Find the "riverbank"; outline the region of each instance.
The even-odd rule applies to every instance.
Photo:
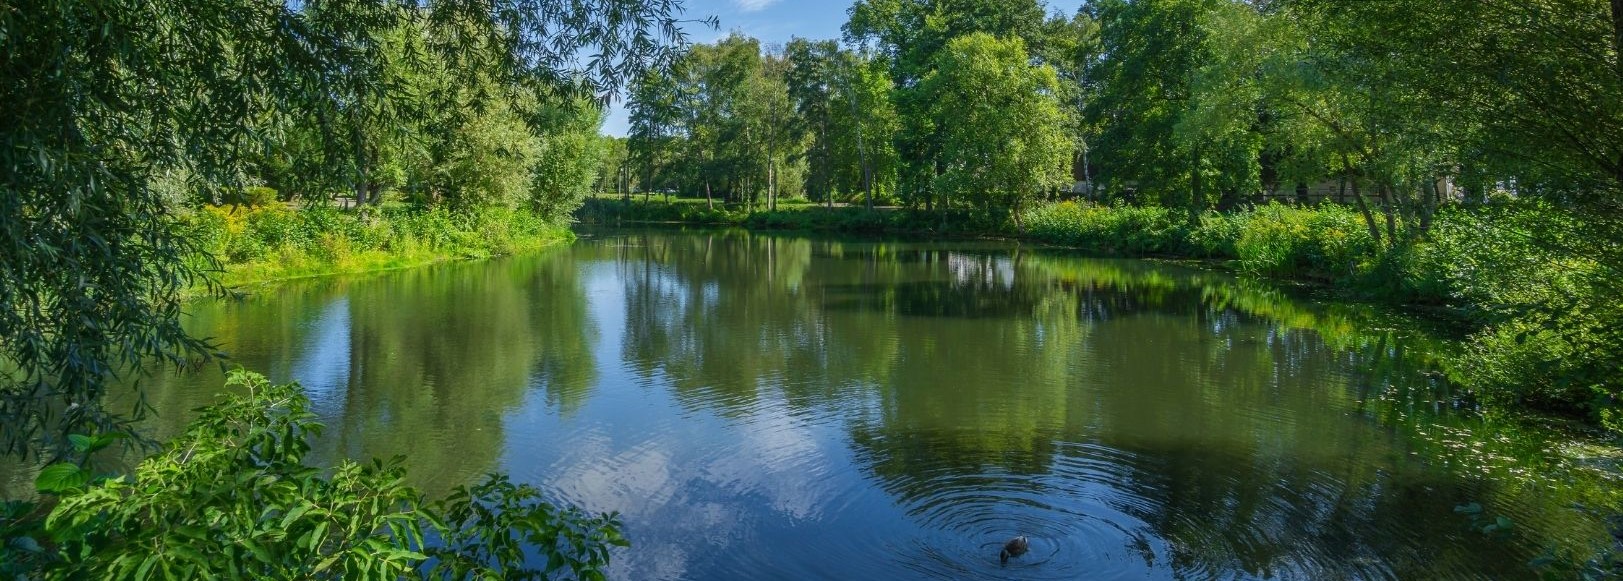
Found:
[[[1180,211],[1156,207],[1104,206],[1073,202],[1043,204],[1022,212],[1019,228],[1010,219],[995,223],[966,214],[781,204],[778,210],[749,212],[693,200],[592,198],[575,214],[582,223],[726,225],[755,230],[784,230],[938,237],[985,237],[1012,238],[1076,249],[1098,256],[1212,259],[1246,275],[1318,285],[1346,298],[1393,305],[1447,316],[1471,331],[1463,354],[1446,365],[1447,374],[1475,400],[1505,408],[1523,408],[1570,417],[1616,432],[1623,429],[1623,381],[1617,372],[1623,357],[1614,329],[1623,319],[1623,307],[1608,297],[1595,295],[1592,279],[1607,274],[1604,266],[1583,257],[1556,253],[1539,241],[1551,217],[1549,209],[1509,204],[1471,208],[1446,208],[1433,216],[1426,236],[1415,243],[1389,247],[1377,241],[1354,209],[1333,205],[1308,207],[1272,204],[1226,213],[1209,212],[1192,221]]]
[[[493,208],[470,212],[455,212],[439,208],[424,210],[396,204],[347,211],[327,206],[295,208],[280,204],[257,207],[206,206],[195,211],[187,218],[190,237],[220,262],[219,283],[231,288],[302,278],[411,268],[452,260],[487,258],[536,250],[574,240],[571,230],[521,210]]]
[[[1274,204],[1228,214],[1209,213],[1192,225],[1177,211],[1156,207],[1105,206],[1068,202],[1041,205],[1022,214],[1023,231],[1010,221],[999,223],[964,212],[920,212],[897,208],[828,207],[804,204],[783,204],[776,210],[747,211],[718,204],[709,209],[704,200],[680,199],[673,201],[592,197],[575,214],[585,224],[671,224],[742,227],[746,229],[959,238],[992,238],[1025,240],[1079,250],[1101,257],[1162,258],[1212,260],[1245,274],[1324,285],[1361,299],[1435,309],[1455,303],[1432,244],[1421,243],[1403,253],[1381,253],[1352,209],[1333,206],[1306,208]]]

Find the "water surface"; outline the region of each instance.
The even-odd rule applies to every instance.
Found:
[[[244,366],[305,385],[328,429],[317,450],[323,458],[405,455],[418,485],[434,493],[499,470],[594,511],[619,511],[635,547],[617,554],[612,573],[622,579],[1187,578],[1514,578],[1532,575],[1524,565],[1549,547],[1578,548],[1603,536],[1596,522],[1567,506],[1592,492],[1598,475],[1553,468],[1554,436],[1475,418],[1431,367],[1453,349],[1412,321],[1298,298],[1262,284],[1183,267],[1140,261],[1098,260],[1001,244],[864,242],[723,232],[603,232],[540,255],[283,286],[233,303],[196,305],[192,329],[215,338]],[[210,401],[220,378],[213,372],[154,378],[152,403],[160,410],[190,409]],[[1509,535],[1485,536],[1454,508],[1473,501],[1517,523]],[[1000,567],[996,548],[1015,533],[1031,537],[1032,553]],[[159,433],[173,433],[186,417],[173,413],[156,422]]]

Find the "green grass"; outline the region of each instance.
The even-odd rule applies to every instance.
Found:
[[[493,208],[472,212],[454,212],[443,209],[422,209],[401,205],[347,211],[329,207],[294,209],[278,204],[253,208],[205,207],[189,215],[190,236],[220,262],[219,282],[229,288],[297,278],[409,268],[450,260],[483,258],[526,252],[573,240],[573,234],[564,226],[553,224],[525,211]]]
[[[675,198],[668,201],[658,196],[646,200],[635,195],[629,203],[620,197],[598,196],[589,199],[574,215],[579,222],[593,225],[650,224],[674,224],[745,227],[754,230],[825,232],[861,234],[899,234],[949,236],[972,236],[987,235],[997,230],[997,225],[978,218],[967,212],[955,210],[944,216],[938,212],[924,212],[893,208],[868,209],[858,206],[839,206],[830,208],[800,199],[781,199],[776,210],[759,207],[752,213],[744,205],[725,205],[718,200],[712,210],[704,199]]]
[[[749,213],[740,209],[730,209],[718,200],[712,206],[702,199],[687,199],[679,198],[667,201],[657,196],[646,200],[641,196],[633,196],[629,202],[620,197],[597,196],[588,198],[575,214],[577,220],[584,224],[611,225],[623,223],[676,223],[700,225],[741,225]]]

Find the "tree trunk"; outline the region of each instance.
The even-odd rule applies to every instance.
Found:
[[[1190,171],[1191,187],[1187,210],[1192,221],[1198,220],[1201,206],[1203,201],[1203,175],[1200,169],[1202,159],[1200,149],[1196,148],[1192,154]]]
[[[769,206],[770,210],[775,212],[777,209],[777,177],[775,160],[770,160],[768,166],[768,190]]]
[[[1082,151],[1083,161],[1083,177],[1087,190],[1086,194],[1089,201],[1095,201],[1095,189],[1091,174],[1089,154],[1090,147],[1085,144]]]
[[[1013,203],[1013,220],[1016,225],[1018,233],[1023,236],[1026,232],[1024,228],[1022,216],[1022,205],[1018,197]]]
[[[1619,81],[1623,83],[1623,0],[1611,0],[1611,12],[1614,36],[1614,55],[1616,71]],[[1613,171],[1618,188],[1623,189],[1623,152],[1619,152]]]
[[[817,181],[822,190],[822,194],[825,198],[826,206],[833,208],[833,194],[831,174],[831,155],[828,149],[828,138],[827,121],[826,117],[820,120],[820,133],[819,148],[821,152],[819,159],[820,168],[814,171],[818,177]]]
[[[1391,245],[1396,246],[1398,239],[1396,228],[1396,217],[1395,215],[1398,210],[1398,206],[1393,189],[1390,185],[1383,182],[1380,188],[1381,199],[1384,205],[1383,211],[1388,241]]]
[[[1441,188],[1438,187],[1438,181],[1435,177],[1428,182],[1424,191],[1423,189],[1424,198],[1419,221],[1419,229],[1418,234],[1422,236],[1428,232],[1430,228],[1433,216],[1438,206]]]
[[[872,178],[872,171],[865,159],[863,165],[865,189],[865,205],[868,210],[872,210],[874,207]]]
[[[863,131],[859,120],[856,130],[859,155],[859,162],[863,174],[864,180],[866,207],[871,210],[873,208],[872,201],[872,195],[871,172],[869,171],[863,135]]]
[[[705,181],[705,190],[707,205],[707,209],[714,210],[713,200],[710,182],[708,178]]]
[[[1366,200],[1359,189],[1358,182],[1352,171],[1347,157],[1343,155],[1344,170],[1343,181],[1351,186],[1352,194],[1363,217],[1367,228],[1377,248],[1381,247],[1382,239],[1378,225]]]
[[[1611,0],[1611,12],[1614,36],[1613,40],[1614,44],[1616,63],[1614,63],[1618,71],[1619,76],[1623,78],[1623,0]]]

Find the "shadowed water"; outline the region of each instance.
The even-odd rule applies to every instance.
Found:
[[[322,458],[405,455],[419,485],[434,493],[497,470],[540,486],[556,499],[621,514],[634,547],[616,554],[612,576],[625,579],[959,578],[1512,578],[1532,576],[1525,563],[1550,547],[1581,548],[1604,535],[1595,522],[1567,505],[1597,495],[1605,477],[1555,459],[1561,439],[1511,423],[1483,420],[1456,409],[1456,398],[1431,367],[1454,348],[1408,321],[1343,305],[1308,302],[1221,274],[1141,261],[1096,260],[993,244],[861,242],[734,233],[604,232],[538,256],[290,285],[233,303],[196,305],[191,329],[216,338],[245,367],[304,384],[329,429],[317,447]],[[220,376],[211,372],[151,379],[152,403],[162,411],[207,404]],[[1455,507],[1472,501],[1517,523],[1504,539],[1481,534]],[[1031,537],[1031,552],[1000,567],[997,548],[1016,533]],[[172,413],[153,423],[159,434],[172,434],[186,417]]]

